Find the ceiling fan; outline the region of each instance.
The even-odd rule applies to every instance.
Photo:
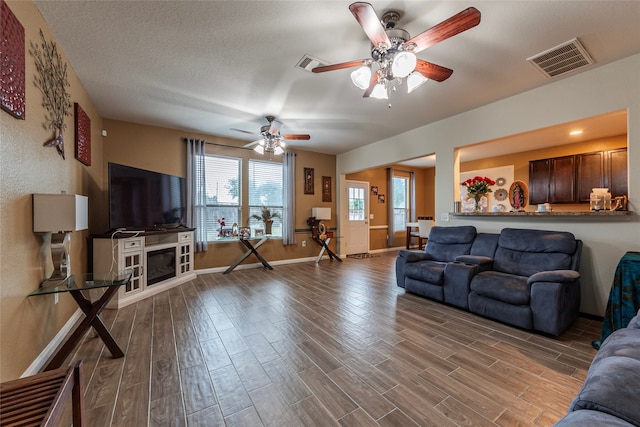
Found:
[[[243,146],[245,149],[255,145],[254,151],[255,151],[261,154],[270,153],[277,155],[284,153],[285,144],[283,140],[309,140],[311,135],[305,134],[280,134],[280,130],[283,125],[283,123],[275,119],[276,116],[268,115],[264,117],[270,123],[262,126],[259,134],[244,130],[232,128],[232,130],[254,135],[261,135],[262,139],[257,140]]]
[[[380,20],[371,4],[364,2],[355,2],[348,7],[372,43],[371,58],[357,60],[312,68],[313,73],[318,73],[360,66],[351,75],[353,83],[358,87],[365,90],[363,97],[370,97],[388,99],[388,90],[393,90],[407,78],[407,89],[410,93],[429,79],[441,82],[450,77],[454,70],[416,58],[416,54],[427,48],[469,29],[479,24],[481,15],[476,8],[470,7],[412,38],[407,31],[396,27],[400,14],[395,11],[386,12]],[[372,70],[373,65],[378,66],[377,70]]]

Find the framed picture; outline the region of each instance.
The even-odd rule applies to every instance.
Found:
[[[378,202],[381,203],[385,203],[385,195],[383,194],[379,194],[378,197]]]
[[[250,227],[240,227],[238,231],[238,237],[241,239],[246,239],[251,237],[251,231]]]
[[[377,195],[378,193],[378,187],[376,186],[372,186],[371,189],[371,194],[373,195]]]
[[[0,78],[0,89],[1,109],[18,119],[24,120],[26,107],[25,100],[25,32],[24,28],[5,1],[1,1],[1,18],[2,26],[0,42],[2,46],[2,56]]]
[[[304,194],[314,194],[314,169],[312,168],[304,168]]]
[[[75,121],[75,158],[82,163],[88,166],[91,166],[91,120],[78,103],[74,103]]]
[[[326,176],[322,176],[322,201],[325,202],[331,202],[331,177]]]
[[[257,237],[263,237],[264,235],[264,229],[254,229],[255,235]]]
[[[230,226],[229,228],[222,228],[221,233],[221,237],[226,238],[232,238],[233,236],[233,230]]]

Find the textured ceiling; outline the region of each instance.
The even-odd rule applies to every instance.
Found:
[[[391,9],[401,12],[400,26],[413,36],[472,5],[483,13],[480,25],[421,52],[419,58],[454,69],[453,76],[443,83],[429,82],[411,94],[393,94],[390,109],[386,101],[362,98],[362,92],[350,83],[350,69],[314,74],[294,67],[306,53],[328,64],[369,57],[370,43],[348,9],[349,1],[86,1],[35,1],[102,117],[234,138],[241,145],[257,138],[230,128],[258,132],[266,114],[273,114],[284,123],[282,133],[310,133],[311,141],[291,141],[291,146],[327,153],[338,154],[551,82],[525,59],[578,36],[597,66],[640,53],[640,1],[372,1],[378,16]]]

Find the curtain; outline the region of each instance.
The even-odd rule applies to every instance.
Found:
[[[188,138],[187,144],[187,226],[191,228],[195,228],[195,238],[194,251],[198,252],[207,251],[208,247],[207,238],[207,215],[205,177],[205,147],[206,143],[204,140]]]
[[[296,154],[292,152],[285,152],[283,155],[283,190],[284,194],[283,205],[283,234],[282,239],[283,245],[296,245],[295,222],[295,160]]]
[[[409,222],[416,222],[416,191],[415,172],[411,171],[410,174],[410,213]]]
[[[393,177],[394,173],[392,168],[387,168],[387,194],[386,199],[387,207],[388,223],[387,244],[390,248],[395,246],[394,218],[393,200]]]

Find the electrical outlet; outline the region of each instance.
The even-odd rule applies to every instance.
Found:
[[[441,213],[441,221],[446,222],[448,222],[450,220],[449,213],[445,212],[443,213]]]
[[[306,247],[306,240],[303,240],[301,243],[302,247]]]

